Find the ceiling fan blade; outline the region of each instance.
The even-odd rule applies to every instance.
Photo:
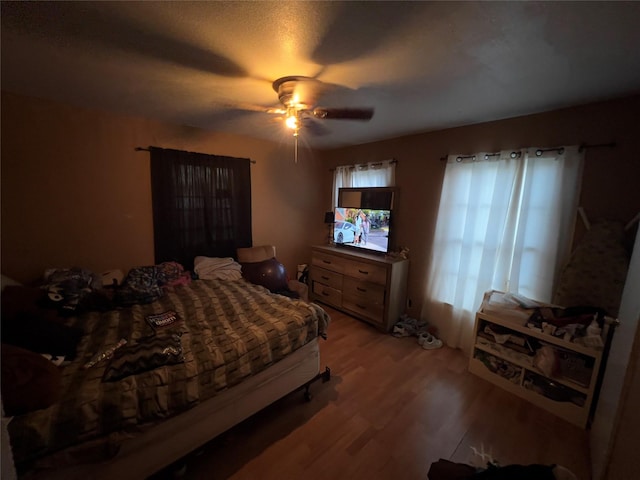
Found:
[[[374,112],[374,108],[332,108],[318,107],[313,109],[312,113],[314,117],[321,119],[337,119],[354,120],[369,121],[373,116]]]
[[[330,134],[331,132],[327,127],[320,122],[311,117],[306,116],[302,120],[302,132],[307,132],[315,136],[322,136]]]
[[[286,110],[280,107],[268,107],[260,105],[243,102],[236,102],[232,103],[217,103],[218,106],[224,109],[249,111],[269,113],[272,114],[282,114],[286,113]]]

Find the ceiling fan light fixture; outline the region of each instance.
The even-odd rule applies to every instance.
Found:
[[[287,127],[297,132],[297,131],[299,127],[299,122],[297,116],[297,114],[293,112],[289,112],[286,118],[285,123]]]
[[[272,86],[284,108],[283,112],[286,127],[293,131],[293,136],[297,138],[300,130],[303,126],[303,120],[306,122],[304,126],[316,124],[307,122],[310,118],[331,120],[335,119],[367,121],[373,117],[374,109],[370,107],[358,108],[319,107],[315,105],[317,96],[330,87],[313,78],[302,76],[285,76],[274,81]],[[273,108],[266,110],[271,113],[280,113],[280,109]],[[319,130],[315,128],[316,134]]]

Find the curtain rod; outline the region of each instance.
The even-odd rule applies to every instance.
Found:
[[[459,163],[467,159],[471,159],[475,160],[477,155],[465,155],[456,157],[456,162]],[[488,153],[484,155],[484,160],[488,160],[492,157],[500,156],[500,153]],[[511,158],[517,158],[521,156],[521,151],[513,151],[509,154]],[[444,156],[440,157],[440,161],[447,161],[448,157]]]
[[[375,162],[364,164],[348,165],[349,168],[355,169],[356,167],[363,166],[374,166],[372,167],[379,166],[380,166],[385,162],[383,161],[379,162]],[[388,161],[391,164],[397,164],[399,160],[395,159],[392,159]],[[334,171],[337,169],[335,168],[330,168],[329,171]]]
[[[610,143],[594,144],[588,144],[584,143],[580,144],[578,151],[581,152],[589,148],[600,148],[604,147],[613,148],[617,146],[616,142],[608,142]],[[541,149],[537,149],[535,153],[536,156],[541,156],[545,152],[552,151],[556,151],[560,154],[564,153],[564,147],[554,147],[556,148]],[[458,156],[456,159],[457,163],[465,159],[475,159],[475,155],[468,155],[464,156]],[[490,153],[485,155],[485,160],[487,160],[491,157],[498,156],[500,153]],[[519,156],[520,152],[511,152],[511,158],[515,158]],[[440,161],[447,161],[448,156],[444,156],[439,158]]]
[[[137,151],[144,151],[151,152],[151,149],[149,148],[139,147],[135,147],[134,150]],[[256,161],[254,160],[249,159],[250,163],[255,164],[256,164]]]
[[[614,142],[608,142],[610,143],[594,144],[588,144],[584,143],[580,144],[579,149],[580,153],[581,152],[585,149],[592,148],[600,148],[604,147],[613,148],[617,146],[618,145]]]

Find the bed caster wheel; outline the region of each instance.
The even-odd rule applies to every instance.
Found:
[[[331,371],[329,367],[325,367],[325,370],[321,375],[323,383],[330,381],[331,375]]]

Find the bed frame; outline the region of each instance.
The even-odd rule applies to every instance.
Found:
[[[124,442],[117,456],[106,462],[76,466],[53,472],[47,471],[25,475],[25,479],[39,478],[56,479],[108,479],[121,478],[125,473],[127,478],[146,478],[178,460],[275,401],[300,388],[305,387],[305,399],[310,400],[309,385],[317,379],[328,380],[330,376],[329,368],[320,373],[318,337],[269,368],[195,407],[152,428],[147,431]]]

